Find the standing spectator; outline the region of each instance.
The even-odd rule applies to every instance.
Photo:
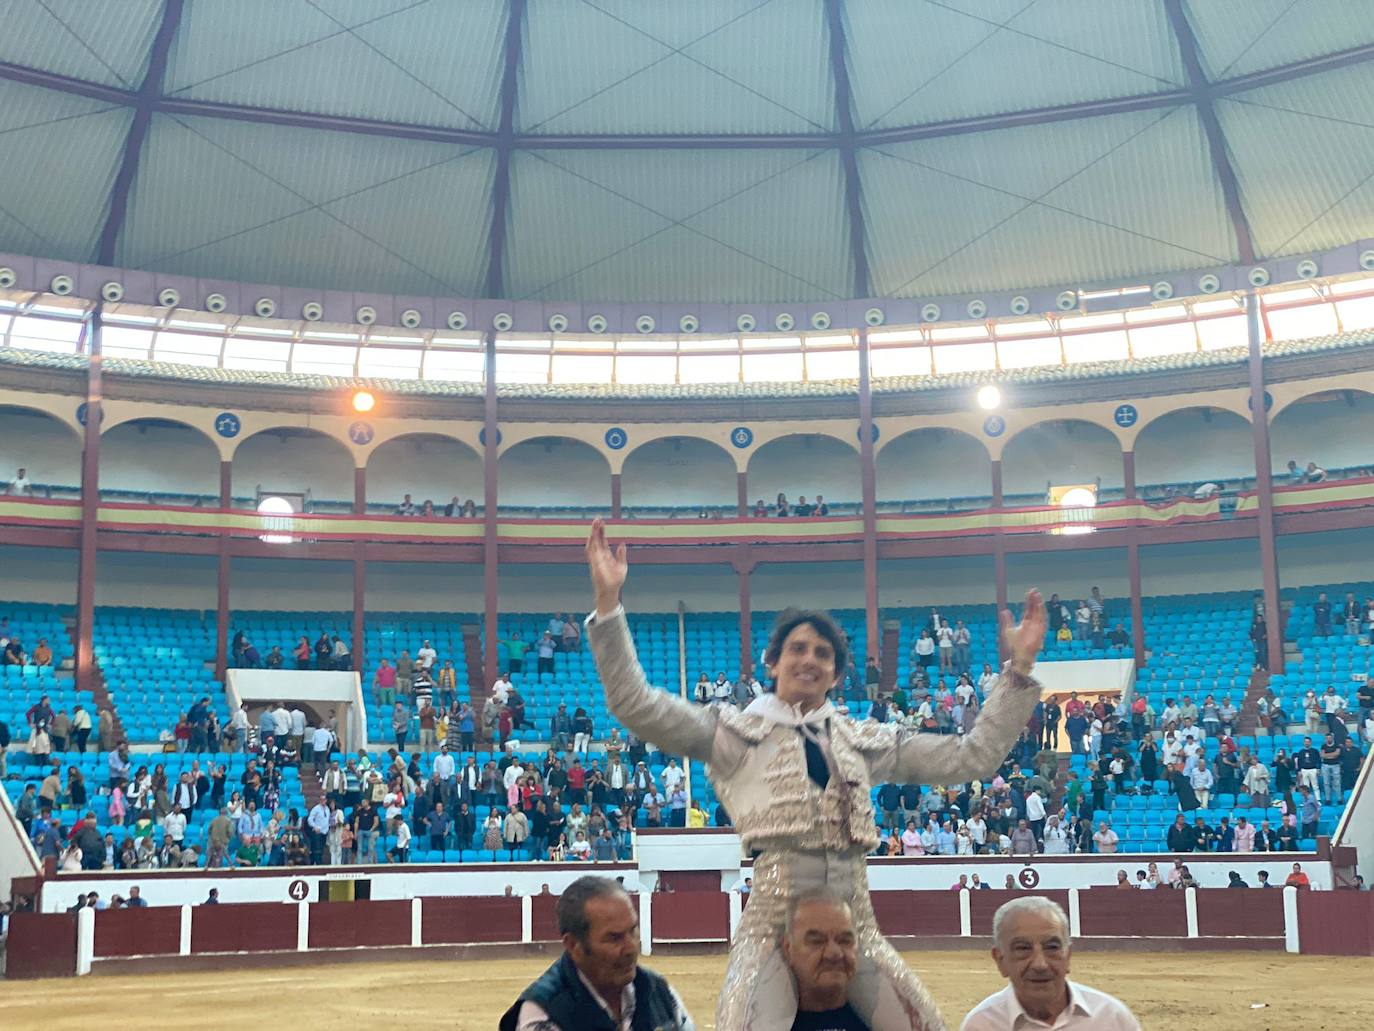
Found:
[[[1250,824],[1246,816],[1240,816],[1234,829],[1232,839],[1232,851],[1239,853],[1249,853],[1255,850],[1256,829],[1253,824]]]
[[[1359,631],[1360,622],[1364,610],[1353,593],[1347,593],[1346,599],[1342,607],[1342,613],[1345,624],[1346,634],[1350,636],[1356,636]]]
[[[971,667],[971,632],[963,620],[957,620],[953,633],[953,662],[956,673],[967,674]]]
[[[541,676],[546,673],[552,675],[555,671],[555,663],[554,656],[557,649],[557,644],[552,633],[546,630],[537,645],[537,671]]]
[[[1328,686],[1320,699],[1321,710],[1324,717],[1329,734],[1334,735],[1338,742],[1348,734],[1344,721],[1344,714],[1347,707],[1345,697],[1337,693],[1334,686]]]
[[[1250,796],[1250,803],[1252,807],[1267,808],[1269,804],[1269,793],[1270,775],[1268,770],[1253,754],[1246,769],[1242,784],[1243,788]]]
[[[581,652],[581,633],[578,624],[569,616],[564,620],[561,632],[562,644],[562,650],[566,652]]]
[[[1310,736],[1304,736],[1303,741],[1303,748],[1294,753],[1293,759],[1297,772],[1297,783],[1301,786],[1309,789],[1314,792],[1320,792],[1318,780],[1321,763],[1321,756],[1317,749],[1313,747]],[[1279,758],[1276,752],[1276,765]]]
[[[1317,601],[1314,605],[1313,610],[1315,626],[1314,631],[1315,636],[1330,636],[1331,628],[1332,607],[1325,592],[1320,592]]]
[[[1334,734],[1328,733],[1325,737],[1320,753],[1321,764],[1320,773],[1320,796],[1329,804],[1338,804],[1343,798],[1341,768],[1343,749],[1336,742]]]
[[[524,668],[523,663],[525,654],[530,646],[522,640],[519,631],[514,631],[505,643],[505,649],[507,657],[506,669],[512,672],[523,672]]]
[[[17,497],[28,497],[32,495],[32,485],[26,474],[26,468],[17,468],[16,474],[10,482],[7,489],[7,495]]]
[[[1114,854],[1117,850],[1119,838],[1115,831],[1110,828],[1106,821],[1100,821],[1097,832],[1093,834],[1092,838],[1098,852],[1102,854]]]
[[[1363,759],[1361,751],[1353,738],[1347,737],[1342,744],[1340,761],[1341,773],[1341,785],[1344,791],[1349,791],[1353,790]]]
[[[315,666],[317,670],[329,671],[333,664],[333,643],[328,633],[323,630],[314,645]]]
[[[432,646],[430,640],[425,639],[416,654],[414,660],[414,666],[416,670],[422,670],[427,673],[432,673],[434,664],[437,660],[437,652]]]
[[[516,848],[522,848],[529,835],[529,825],[528,820],[524,813],[518,808],[512,808],[505,817],[502,830],[502,836],[505,846],[508,850],[510,859],[514,861]]]
[[[1256,614],[1252,623],[1249,635],[1253,645],[1255,670],[1268,670],[1267,625],[1263,616]]]
[[[411,718],[409,709],[403,701],[398,700],[393,707],[391,720],[397,751],[404,751]]]

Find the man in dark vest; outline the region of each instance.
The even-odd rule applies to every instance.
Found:
[[[609,877],[584,876],[571,883],[557,900],[555,913],[565,950],[561,958],[524,991],[499,1022],[500,1031],[694,1031],[694,1026],[680,998],[664,979],[639,965],[639,924],[636,906],[621,886]]]

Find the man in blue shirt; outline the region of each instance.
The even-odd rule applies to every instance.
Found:
[[[148,905],[145,899],[142,898],[139,886],[132,886],[130,889],[130,894],[125,903],[126,908],[142,908]]]
[[[264,823],[261,815],[258,811],[256,802],[249,800],[246,810],[239,818],[236,829],[240,838],[244,840],[261,837],[264,833]]]

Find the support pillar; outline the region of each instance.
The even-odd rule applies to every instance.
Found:
[[[1132,539],[1127,546],[1128,573],[1130,585],[1131,631],[1134,658],[1137,669],[1142,668],[1146,663],[1144,636],[1141,569],[1139,544]]]
[[[228,658],[228,594],[229,572],[229,536],[222,533],[218,539],[217,560],[217,589],[215,666],[217,680],[224,681]],[[227,512],[232,506],[232,461],[220,461],[219,508]]]
[[[94,598],[97,567],[97,535],[99,500],[99,462],[102,415],[102,317],[98,307],[85,330],[89,362],[86,388],[81,487],[81,524],[79,550],[77,603],[77,636],[76,677],[78,690],[92,690],[95,664],[93,648]]]
[[[361,673],[364,669],[365,655],[365,618],[366,542],[362,539],[355,541],[353,561],[353,602],[351,640],[351,650],[353,669]],[[366,467],[356,467],[355,472],[354,497],[354,514],[359,516],[366,515]]]
[[[1137,496],[1135,472],[1134,454],[1133,450],[1125,450],[1123,454],[1123,473],[1124,495],[1127,500],[1134,500]]]
[[[994,564],[996,599],[996,607],[999,620],[1001,611],[1006,609],[1008,601],[1008,591],[1005,554],[1005,542],[1000,522],[994,530]],[[992,507],[997,510],[1001,509],[1004,502],[1002,464],[1000,459],[994,459],[991,464],[991,487]],[[999,661],[1005,661],[1000,632],[995,630],[998,635]]]
[[[1266,409],[1259,298],[1252,290],[1247,296],[1246,303],[1249,343],[1249,379],[1258,508],[1257,528],[1267,631],[1267,650],[1270,670],[1277,672],[1283,670],[1283,613],[1281,608],[1272,493],[1272,462],[1270,448],[1268,414]]]
[[[620,519],[622,510],[622,483],[621,472],[611,473],[611,519]]]
[[[484,524],[483,547],[484,595],[484,680],[488,684],[492,683],[499,668],[497,659],[498,611],[497,481],[498,437],[496,382],[496,335],[491,331],[486,337],[483,449],[484,473]]]
[[[751,511],[748,500],[748,493],[747,472],[740,470],[737,474],[737,513],[739,518],[748,518]]]
[[[752,638],[752,613],[750,591],[750,575],[755,564],[749,556],[747,544],[732,563],[738,576],[739,584],[739,629],[741,645],[740,664],[740,673],[743,677],[753,670]]]
[[[859,426],[862,484],[863,524],[862,544],[866,626],[866,655],[877,658],[881,655],[881,641],[879,627],[876,542],[876,486],[869,342],[867,330],[862,327],[859,331]]]

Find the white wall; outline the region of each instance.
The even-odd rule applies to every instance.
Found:
[[[627,508],[638,506],[698,506],[721,507],[734,514],[737,504],[737,475],[733,459],[716,445],[699,439],[684,437],[653,441],[638,448],[626,459],[622,472],[622,505]]]
[[[96,605],[125,606],[144,606],[189,609],[214,609],[217,603],[217,560],[210,556],[199,556],[105,551],[98,554],[95,597]]]
[[[78,557],[75,549],[40,548],[0,545],[0,601],[26,601],[75,606],[77,597]]]
[[[315,499],[352,502],[354,495],[354,462],[344,445],[323,435],[298,435],[267,431],[248,438],[235,451],[233,461],[232,490],[235,497],[254,497],[260,484],[264,491],[302,492],[309,489]]]
[[[81,439],[62,422],[32,410],[0,408],[0,478],[7,482],[12,478],[17,468],[24,467],[30,480],[36,483],[78,487],[81,479]]]
[[[258,610],[275,611],[311,611],[350,612],[353,604],[353,570],[351,561],[311,561],[285,558],[279,559],[237,558],[231,561],[230,611]],[[216,605],[213,592],[208,607]],[[215,584],[211,577],[212,592]]]
[[[919,559],[881,560],[878,566],[879,601],[882,608],[924,608],[936,605],[992,604],[996,597],[994,560],[991,556],[951,556]],[[856,574],[862,587],[862,569],[856,566]]]
[[[1286,472],[1288,459],[1296,460],[1303,468],[1311,460],[1328,469],[1372,464],[1368,440],[1374,431],[1374,395],[1352,393],[1348,404],[1344,398],[1316,400],[1298,403],[1280,412],[1271,422],[1271,454],[1274,470]]]
[[[1043,495],[1047,484],[1092,484],[1100,477],[1102,488],[1121,487],[1124,475],[1121,449],[1115,437],[1101,426],[1070,420],[1038,424],[1017,434],[1007,445],[1003,453],[1003,485],[1005,494],[1033,493]]]
[[[991,492],[991,460],[985,447],[969,435],[952,430],[922,429],[905,435],[889,443],[879,451],[876,463],[876,493],[879,501],[959,497],[988,497]]]
[[[500,456],[498,467],[498,495],[501,506],[600,506],[610,509],[610,467],[604,457],[586,444],[561,438],[541,438],[515,445]]]
[[[470,448],[449,438],[430,435],[413,435],[389,441],[379,446],[369,457],[366,473],[367,500],[372,503],[398,504],[405,493],[409,493],[418,507],[425,499],[432,500],[437,508],[447,503],[456,495],[463,500],[471,499],[481,505],[484,491],[483,463],[480,456]]]
[[[100,457],[100,488],[136,491],[203,494],[218,497],[220,456],[216,448],[202,433],[189,427],[173,424],[123,423],[102,435]]]
[[[748,467],[748,486],[750,505],[760,498],[771,505],[780,491],[793,503],[802,495],[813,501],[818,492],[829,502],[856,502],[862,499],[861,471],[856,438],[853,447],[834,438],[820,435],[786,437],[763,446],[751,456]]]
[[[1232,412],[1206,409],[1189,409],[1161,417],[1143,430],[1134,444],[1136,480],[1141,485],[1160,483],[1198,483],[1213,480],[1235,480],[1254,475],[1255,470],[1252,428],[1249,422]]]

